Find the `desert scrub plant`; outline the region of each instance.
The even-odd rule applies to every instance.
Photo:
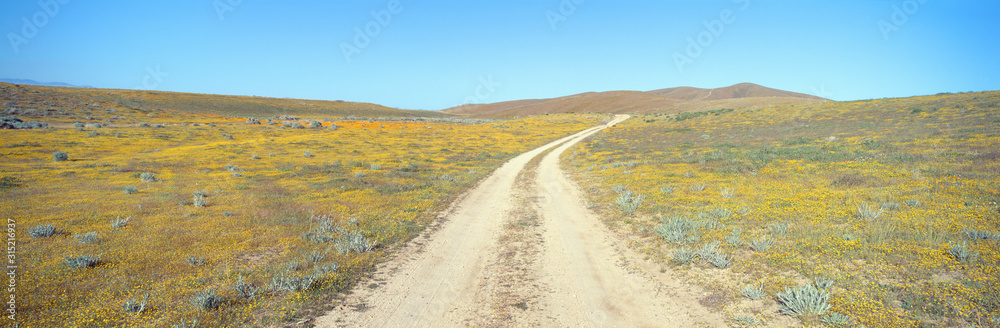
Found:
[[[88,233],[80,234],[75,234],[74,237],[79,243],[84,244],[92,244],[97,242],[99,238],[98,234],[95,232],[86,232]]]
[[[919,202],[920,203],[918,199],[910,199],[902,201],[904,204],[910,207],[915,207],[919,206]]]
[[[690,186],[690,190],[693,191],[697,192],[704,191],[706,187],[706,184],[702,183],[700,184],[693,184]]]
[[[818,289],[827,290],[831,287],[833,286],[833,281],[832,279],[824,278],[817,278],[815,279],[814,280],[814,286],[818,288]]]
[[[73,269],[89,268],[98,266],[101,260],[101,256],[82,255],[84,256],[68,257],[64,258],[64,264]]]
[[[874,220],[884,213],[884,209],[880,207],[876,208],[866,203],[857,205],[857,211],[859,217],[868,221]]]
[[[988,231],[979,231],[975,229],[963,228],[962,234],[965,238],[976,241],[983,240],[1000,240],[1000,232],[996,233],[991,233]]]
[[[735,195],[731,188],[725,188],[720,191],[720,193],[721,197],[725,199],[730,199],[734,197]]]
[[[126,194],[134,194],[138,193],[138,191],[137,187],[131,186],[126,186],[124,187],[123,188],[123,193]]]
[[[730,217],[733,213],[732,211],[726,208],[722,207],[716,207],[706,212],[707,216],[714,219],[718,219]]]
[[[332,242],[339,253],[344,254],[351,252],[360,253],[368,252],[374,249],[377,243],[364,236],[360,230],[349,230],[343,227],[333,225],[332,219],[324,217],[319,217],[320,223],[309,232],[303,235],[304,238],[315,243],[323,243]]]
[[[192,256],[186,256],[186,261],[189,265],[197,267],[207,262],[206,259],[200,257]]]
[[[267,286],[268,290],[276,292],[296,292],[309,290],[317,283],[317,275],[296,276],[290,275],[287,271],[283,271],[276,276],[272,278],[271,283]]]
[[[774,239],[769,236],[771,235],[765,235],[758,238],[753,238],[748,244],[751,249],[757,252],[766,252],[772,247],[774,243]]]
[[[738,247],[742,246],[743,243],[741,238],[742,230],[743,229],[738,228],[734,228],[732,231],[731,235],[727,236],[726,238],[726,242],[734,247],[738,248]]]
[[[68,154],[65,152],[60,151],[56,151],[52,153],[53,159],[53,161],[58,162],[67,161],[68,159]]]
[[[111,220],[111,227],[116,230],[124,227],[127,226],[128,222],[131,218],[131,216],[126,217],[128,218],[122,219],[120,216],[115,219]]]
[[[28,232],[32,237],[39,238],[50,237],[58,234],[58,230],[51,224],[46,224],[44,225],[40,224],[34,227],[29,228]]]
[[[779,236],[783,236],[788,233],[789,223],[787,222],[771,222],[766,226],[769,231],[774,235]]]
[[[740,208],[738,211],[739,214],[744,216],[748,215],[752,212],[752,208],[745,206],[740,206]]]
[[[821,318],[821,322],[831,327],[840,328],[854,327],[851,317],[849,316],[833,312],[831,312]]]
[[[645,198],[642,194],[637,194],[629,190],[625,190],[620,192],[618,197],[615,202],[619,209],[623,211],[627,215],[631,215],[638,210],[642,203]]]
[[[329,249],[325,250],[327,251],[321,252],[318,250],[314,250],[311,252],[304,255],[303,258],[306,262],[315,263],[317,263],[323,261],[326,257],[329,251]]]
[[[749,299],[754,300],[759,300],[763,299],[766,295],[763,291],[762,286],[763,282],[759,285],[752,285],[744,286],[740,291],[741,295]]]
[[[206,193],[203,191],[197,191],[193,193],[193,202],[192,202],[195,207],[203,207],[207,206],[207,202],[205,201],[205,197]]]
[[[666,194],[674,193],[675,187],[671,185],[668,185],[660,188],[661,193]]]
[[[309,158],[311,158],[315,156],[308,151],[309,150],[304,150],[306,151],[303,151],[304,157]]]
[[[717,268],[723,269],[728,268],[731,264],[731,260],[722,250],[718,249],[720,242],[713,242],[702,246],[704,247],[698,251],[698,256]]]
[[[691,262],[697,258],[697,256],[694,251],[686,247],[682,247],[675,250],[672,254],[671,258],[677,263],[681,265],[687,264]]]
[[[241,274],[233,287],[234,291],[236,292],[237,296],[244,300],[249,301],[253,301],[261,296],[262,294],[261,288],[251,283],[245,282]]]
[[[216,294],[216,291],[213,289],[208,289],[206,290],[198,291],[192,299],[191,303],[197,307],[197,308],[205,311],[209,311],[214,310],[218,308],[224,303],[224,299]]]
[[[147,292],[141,301],[137,299],[131,299],[126,301],[122,303],[123,310],[127,313],[132,313],[138,315],[142,313],[146,308],[149,294]]]
[[[157,180],[156,176],[152,173],[145,172],[140,174],[140,178],[142,182],[156,182]]]
[[[683,217],[675,217],[664,220],[660,220],[664,223],[659,225],[654,229],[657,234],[669,242],[679,244],[692,243],[700,240],[698,228],[698,224],[690,219]]]
[[[830,295],[828,291],[816,288],[812,283],[795,288],[785,288],[785,290],[776,294],[780,307],[779,312],[784,314],[800,316],[805,315],[821,315],[825,313],[829,310],[830,306],[828,302]]]
[[[755,327],[759,325],[761,321],[757,317],[753,316],[745,315],[739,315],[734,318],[734,320],[739,327]]]
[[[949,243],[950,248],[947,252],[958,261],[964,263],[968,263],[974,260],[979,256],[978,252],[971,251],[967,246],[967,243],[963,241],[962,245],[953,244],[950,240]]]
[[[78,128],[78,129],[86,127],[85,126],[85,124],[81,122],[75,122],[73,125],[74,128]]]

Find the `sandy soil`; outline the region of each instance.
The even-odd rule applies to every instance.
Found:
[[[621,114],[606,125],[588,129],[523,154],[511,160],[458,200],[432,227],[405,247],[393,260],[388,262],[368,281],[360,284],[342,304],[316,321],[318,327],[667,327],[726,326],[721,316],[700,305],[698,299],[705,295],[703,291],[680,282],[622,246],[596,215],[585,208],[579,188],[559,168],[559,155],[577,142],[629,117]]]

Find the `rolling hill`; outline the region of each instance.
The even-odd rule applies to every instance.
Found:
[[[580,112],[631,113],[674,113],[711,110],[727,108],[743,108],[829,101],[824,98],[765,87],[750,83],[742,83],[727,87],[711,89],[682,87],[645,91],[623,91],[591,92],[556,98],[523,100],[484,104],[470,104],[445,109],[440,112],[457,115],[479,117],[505,117],[524,116],[551,113]]]
[[[371,117],[448,117],[452,115],[434,111],[404,110],[368,103],[245,96],[233,96],[155,91],[42,86],[0,83],[0,102],[5,104],[5,115],[27,116],[32,119],[39,117],[48,122],[98,121],[112,123],[138,122],[142,121],[155,122],[159,119],[176,120],[189,120],[198,115],[208,114],[220,116],[259,117],[287,116],[306,117],[337,117],[348,116]]]

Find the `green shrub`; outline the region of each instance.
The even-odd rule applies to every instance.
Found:
[[[140,178],[142,182],[156,182],[157,180],[155,174],[146,172],[147,173],[142,173],[140,174]]]
[[[241,275],[236,282],[233,287],[237,294],[240,298],[248,301],[252,301],[256,299],[262,295],[261,289],[255,285],[251,283],[246,283]]]
[[[209,311],[214,310],[218,308],[224,303],[224,299],[216,294],[216,291],[213,289],[207,289],[209,290],[198,291],[195,296],[192,300],[192,303],[198,308],[205,311]]]
[[[116,230],[122,228],[123,228],[128,225],[127,224],[131,217],[132,216],[129,216],[123,220],[120,216],[113,220],[112,219],[111,224],[112,228]]]
[[[136,187],[132,186],[126,186],[124,187],[123,188],[123,193],[126,194],[135,194],[139,191],[138,190]]]
[[[59,151],[55,151],[52,155],[55,162],[67,161],[68,159],[68,154],[65,152]]]
[[[206,259],[200,257],[192,256],[187,256],[186,259],[187,263],[192,266],[199,266],[205,263],[206,263]]]
[[[53,225],[49,224],[43,225],[40,224],[34,227],[29,228],[28,232],[32,237],[41,238],[46,237],[50,237],[58,234],[58,232]]]
[[[128,300],[122,304],[123,310],[127,313],[133,313],[137,315],[141,314],[145,310],[149,294],[147,293],[141,301],[134,299]]]
[[[75,238],[79,243],[84,244],[90,244],[95,243],[98,241],[99,237],[97,233],[95,232],[88,232],[84,234],[78,234],[74,235]]]
[[[763,299],[766,295],[762,289],[762,284],[760,285],[750,285],[743,287],[740,291],[743,296],[749,299],[754,300],[759,300]]]
[[[100,260],[101,256],[96,257],[89,255],[82,255],[84,256],[72,257],[68,257],[64,258],[64,263],[71,268],[75,269],[86,268],[94,267],[100,264]]]
[[[776,295],[780,304],[780,308],[779,312],[790,315],[820,315],[825,313],[829,310],[830,306],[828,302],[830,295],[826,290],[817,289],[813,284],[808,284],[797,288],[788,288]]]

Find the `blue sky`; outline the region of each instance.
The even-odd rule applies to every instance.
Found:
[[[371,102],[406,109],[440,109],[465,103],[555,97],[590,91],[647,90],[679,86],[720,87],[745,82],[841,100],[847,100],[1000,89],[1000,18],[1000,3],[994,1],[942,0],[879,1],[875,0],[799,1],[783,0],[669,1],[525,0],[452,2],[400,0],[328,1],[209,0],[151,1],[8,0],[0,3],[0,29],[7,42],[0,46],[0,77],[103,87]]]

